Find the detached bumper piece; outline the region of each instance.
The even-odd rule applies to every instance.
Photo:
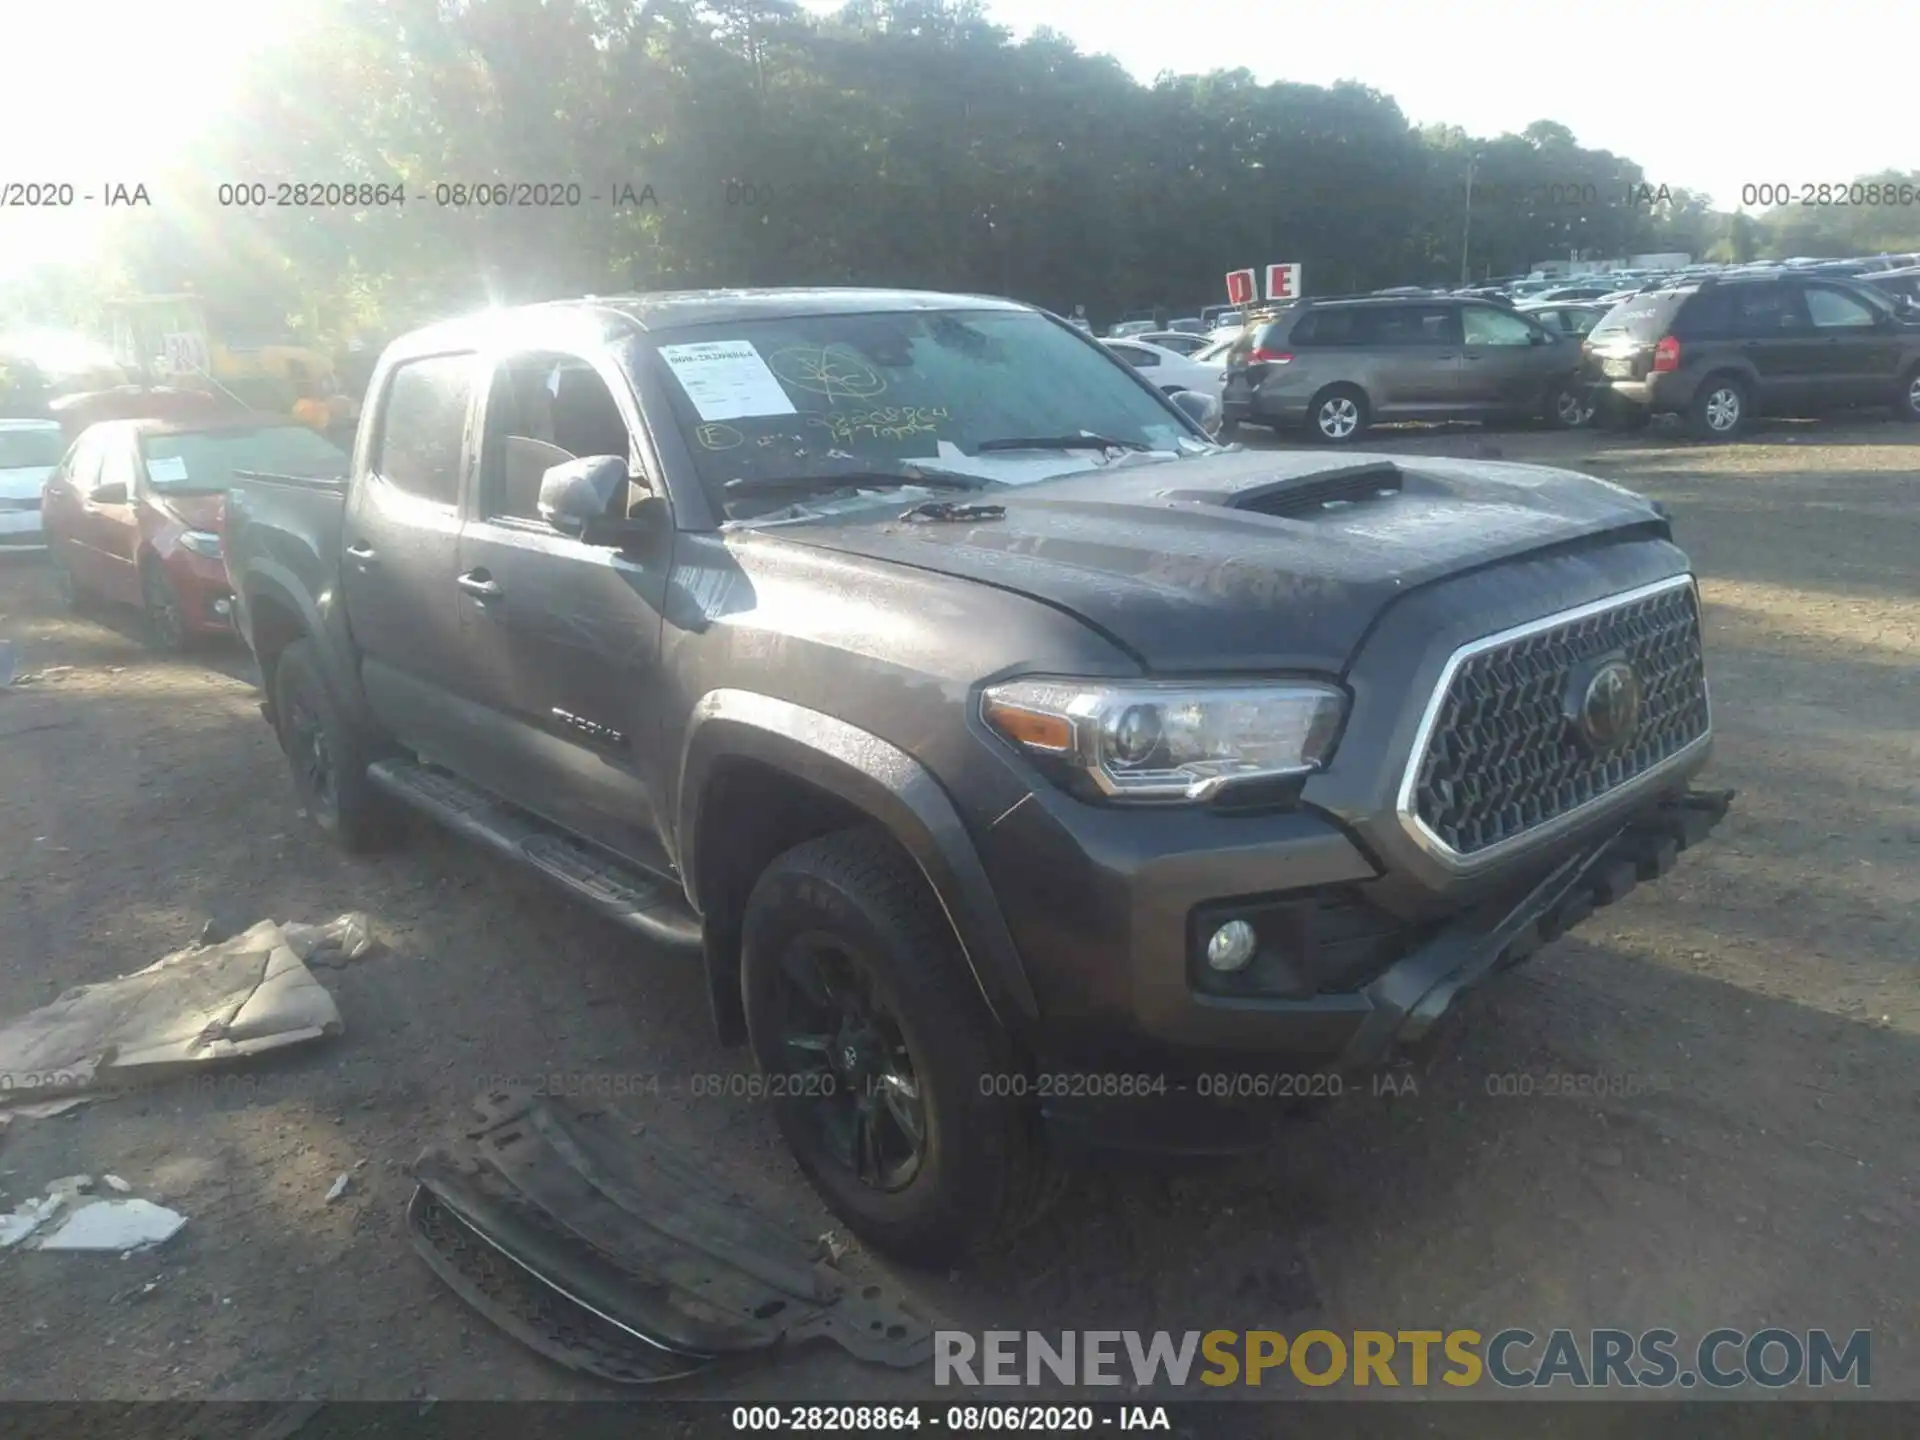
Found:
[[[828,1338],[860,1359],[903,1369],[931,1358],[932,1330],[880,1285],[859,1287],[815,1257],[809,1247],[717,1186],[691,1158],[637,1132],[609,1111],[505,1090],[476,1100],[474,1124],[458,1138],[424,1153],[413,1168],[418,1187],[407,1212],[414,1245],[431,1269],[478,1312],[527,1346],[563,1366],[624,1385],[646,1385],[692,1376],[730,1359],[772,1356],[787,1346]]]
[[[1518,901],[1499,908],[1481,907],[1457,919],[1421,949],[1407,957],[1364,989],[1373,1007],[1339,1059],[1336,1069],[1369,1069],[1386,1062],[1397,1047],[1421,1040],[1456,997],[1496,971],[1516,965],[1590,916],[1597,909],[1620,900],[1642,880],[1658,879],[1673,867],[1679,853],[1704,839],[1727,815],[1736,791],[1695,790],[1679,794],[1635,815],[1617,833],[1563,863]]]

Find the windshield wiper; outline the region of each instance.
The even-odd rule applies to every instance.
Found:
[[[1097,435],[1074,435],[1019,437],[1009,437],[984,441],[975,447],[976,453],[1025,450],[1059,450],[1064,451],[1085,449],[1118,450],[1141,452],[1149,451],[1154,447],[1142,442],[1121,440]]]
[[[932,489],[974,491],[998,483],[979,477],[937,470],[916,469],[896,471],[851,471],[835,473],[742,477],[727,481],[724,487],[729,496],[742,496],[808,493],[818,494],[857,488],[899,488],[916,486]]]

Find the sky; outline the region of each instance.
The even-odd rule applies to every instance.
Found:
[[[1883,0],[1827,0],[1816,10],[1802,1],[1767,10],[1731,0],[1608,0],[1604,5],[1531,9],[1479,0],[1416,8],[1397,0],[1348,0],[1321,14],[1283,8],[1268,0],[1189,0],[1177,8],[1155,0],[988,0],[991,18],[1023,37],[1039,24],[1062,32],[1086,52],[1111,54],[1143,82],[1163,70],[1198,72],[1244,65],[1262,80],[1328,84],[1350,78],[1392,96],[1414,123],[1447,122],[1484,136],[1519,130],[1539,118],[1560,121],[1583,143],[1639,162],[1650,185],[1705,190],[1722,209],[1739,205],[1743,184],[1840,183],[1877,168],[1920,166],[1920,142],[1906,113],[1910,74]],[[0,181],[67,180],[84,191],[153,177],[192,131],[216,122],[236,78],[259,48],[293,36],[317,0],[88,0],[0,0],[0,49],[11,56],[0,92]],[[86,259],[108,223],[138,223],[138,211],[108,214],[84,205],[67,212],[0,208],[0,279],[47,259]],[[840,0],[801,0],[810,11],[830,12]]]

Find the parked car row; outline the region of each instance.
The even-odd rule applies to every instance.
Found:
[[[1623,290],[1618,273],[1578,283],[1521,282],[1449,292],[1404,286],[1365,295],[1303,300],[1254,318],[1227,354],[1222,394],[1226,423],[1303,429],[1325,443],[1353,443],[1376,421],[1541,419],[1564,426],[1603,421],[1634,429],[1656,414],[1678,414],[1700,438],[1729,439],[1756,415],[1814,415],[1856,407],[1890,408],[1903,419],[1920,418],[1920,266],[1903,265],[1904,255],[1867,260],[1697,267],[1643,278]]]

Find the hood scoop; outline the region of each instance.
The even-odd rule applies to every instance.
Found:
[[[1359,504],[1403,493],[1405,487],[1403,471],[1392,462],[1373,462],[1320,472],[1305,479],[1287,479],[1238,491],[1225,502],[1228,508],[1286,518],[1303,518],[1327,509]]]

